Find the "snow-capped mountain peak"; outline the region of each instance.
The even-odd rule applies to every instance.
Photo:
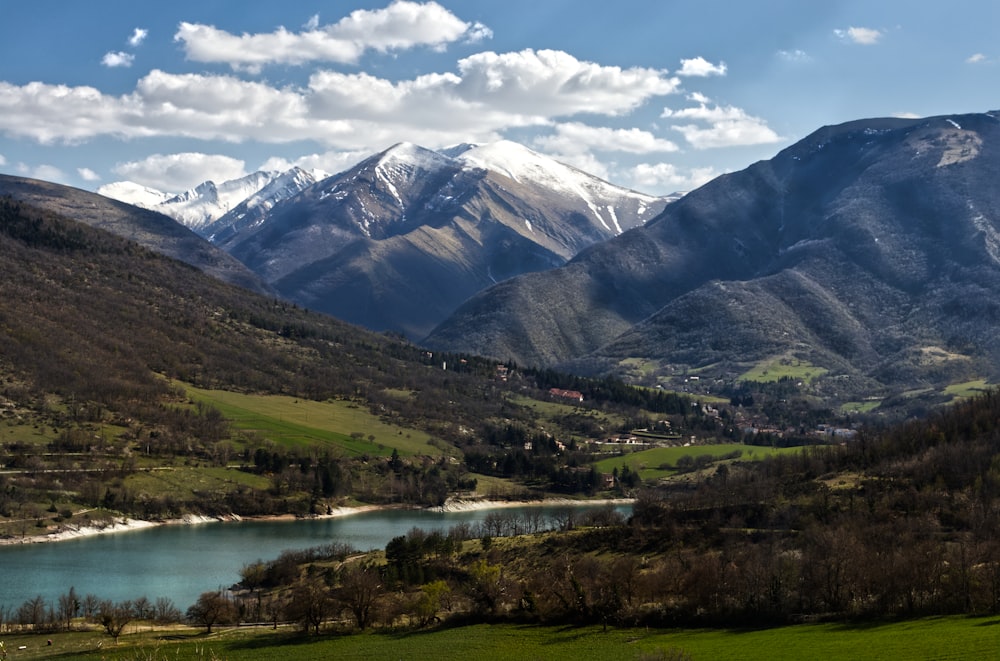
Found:
[[[286,172],[270,171],[258,171],[237,179],[229,180],[218,184],[210,180],[184,192],[174,194],[166,193],[129,182],[115,182],[101,187],[97,193],[131,204],[164,213],[196,232],[204,233],[210,225],[238,207],[245,206],[252,208],[263,204],[267,210],[276,202],[296,194],[317,180],[317,175],[295,167]]]
[[[171,198],[171,194],[164,192],[129,181],[120,181],[103,185],[96,191],[99,195],[144,208],[151,209]]]
[[[502,174],[519,183],[531,183],[570,197],[579,197],[603,227],[617,235],[624,230],[617,217],[614,208],[627,199],[631,199],[641,207],[654,204],[659,198],[619,187],[511,141],[502,140],[478,146],[471,146],[457,155],[455,159],[470,167],[484,169]],[[641,210],[638,215],[645,216]]]

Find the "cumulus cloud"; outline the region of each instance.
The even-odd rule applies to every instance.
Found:
[[[128,40],[128,45],[135,48],[142,44],[148,35],[148,30],[146,29],[136,27]]]
[[[482,52],[461,60],[458,65],[461,76],[458,91],[463,99],[511,113],[556,116],[585,112],[616,115],[630,111],[652,96],[674,93],[680,86],[679,79],[667,77],[665,71],[638,67],[627,69],[582,61],[563,51],[526,49],[521,51],[506,53]]]
[[[403,50],[420,46],[441,49],[450,43],[464,39],[470,41],[482,40],[492,34],[484,25],[466,23],[436,2],[420,3],[405,0],[398,0],[385,8],[373,10],[356,10],[336,23],[321,28],[317,17],[309,22],[302,32],[295,33],[281,27],[270,33],[236,35],[209,25],[182,22],[174,37],[175,41],[181,42],[187,58],[194,61],[224,63],[234,68],[258,71],[265,65],[278,63],[296,65],[318,61],[324,62],[355,63],[366,50],[374,50],[382,52]]]
[[[966,58],[966,63],[972,64],[976,64],[986,62],[988,58],[985,54],[981,53],[976,53]]]
[[[629,172],[634,188],[656,194],[668,194],[674,192],[685,192],[697,188],[719,175],[713,167],[699,167],[682,170],[670,163],[642,163],[633,167]]]
[[[681,68],[676,74],[680,76],[690,77],[705,77],[715,75],[721,76],[726,74],[727,68],[726,63],[713,64],[701,56],[693,58],[681,60]]]
[[[692,124],[674,125],[670,127],[681,133],[684,137],[695,149],[699,149],[766,144],[780,141],[781,137],[768,127],[765,120],[750,115],[740,108],[732,106],[717,106],[710,107],[705,103],[701,103],[698,107],[679,110],[664,109],[661,117],[676,120],[691,119],[705,124]]]
[[[0,166],[5,166],[7,163],[7,161],[5,157],[1,154],[0,155]]]
[[[485,140],[506,128],[549,125],[557,118],[583,114],[623,115],[655,96],[674,93],[680,81],[656,69],[611,67],[583,61],[560,51],[528,50],[512,53],[480,53],[458,61],[458,73],[430,74],[395,82],[362,73],[314,72],[305,87],[276,87],[264,82],[245,80],[234,75],[174,74],[155,69],[139,80],[132,94],[109,96],[92,87],[72,87],[34,82],[21,86],[0,82],[0,130],[7,135],[32,138],[42,143],[77,142],[99,136],[131,138],[162,136],[277,143],[307,140],[342,150],[380,148],[399,140],[417,141],[432,147],[472,140]]]
[[[594,150],[604,152],[622,152],[634,154],[642,154],[678,151],[678,147],[674,142],[657,137],[650,132],[635,128],[625,129],[615,129],[604,127],[595,127],[575,122],[571,122],[557,125],[553,134],[536,138],[533,142],[534,146],[549,153],[564,155],[589,153]]]
[[[140,161],[118,163],[111,169],[115,174],[135,183],[163,191],[180,192],[192,188],[205,181],[222,182],[247,175],[244,162],[229,156],[187,152],[171,154],[154,154]]]
[[[125,67],[130,67],[134,60],[134,55],[123,51],[119,51],[117,52],[109,52],[104,55],[101,61],[103,65],[110,68]]]
[[[852,27],[845,29],[835,29],[834,34],[841,40],[861,45],[873,45],[879,42],[881,38],[884,34],[881,30],[863,27]]]
[[[77,174],[84,180],[90,182],[99,181],[101,178],[96,172],[89,168],[83,167],[77,169]]]

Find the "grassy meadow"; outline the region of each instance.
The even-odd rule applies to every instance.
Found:
[[[803,451],[800,447],[783,448],[728,443],[722,444],[669,447],[660,447],[637,451],[604,459],[594,464],[600,472],[611,473],[615,467],[620,470],[627,464],[631,470],[638,471],[643,480],[658,479],[674,476],[679,472],[676,468],[679,459],[686,456],[695,458],[708,455],[715,462],[734,452],[741,452],[738,461],[754,461],[778,454],[793,454]]]
[[[810,624],[764,629],[667,629],[534,626],[509,624],[493,625],[484,624],[413,632],[378,631],[361,634],[308,636],[283,630],[241,628],[220,630],[209,637],[195,630],[151,631],[141,625],[130,625],[117,647],[109,637],[95,632],[60,633],[49,635],[11,635],[4,640],[11,659],[69,658],[119,660],[197,659],[262,661],[279,658],[296,661],[409,659],[431,661],[474,658],[478,661],[577,661],[583,657],[590,661],[659,661],[669,659],[767,661],[786,659],[908,659],[995,659],[1000,648],[1000,617],[942,617],[890,623],[858,625],[840,623]]]
[[[365,454],[377,456],[389,456],[395,448],[403,456],[417,455],[440,456],[444,452],[430,443],[430,435],[424,432],[387,423],[350,401],[330,401],[320,402],[279,395],[254,395],[214,390],[206,390],[184,385],[185,392],[192,401],[214,406],[227,418],[236,429],[261,436],[283,447],[318,447],[338,450],[347,455],[359,456]]]
[[[828,369],[814,365],[810,362],[788,357],[781,357],[759,362],[738,378],[742,381],[766,382],[776,382],[784,378],[788,378],[811,384],[815,380],[827,373]]]

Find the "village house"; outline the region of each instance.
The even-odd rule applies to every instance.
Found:
[[[555,397],[574,400],[579,402],[583,402],[584,398],[583,394],[577,391],[560,389],[558,388],[551,388],[548,393]]]

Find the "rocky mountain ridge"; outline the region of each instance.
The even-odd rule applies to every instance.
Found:
[[[218,245],[255,271],[289,300],[373,329],[401,332],[413,338],[422,337],[466,299],[487,286],[522,273],[549,269],[564,263],[584,249],[646,222],[671,201],[619,188],[509,141],[479,146],[463,146],[443,154],[408,143],[398,144],[273,206],[264,218],[247,227],[212,230]]]

